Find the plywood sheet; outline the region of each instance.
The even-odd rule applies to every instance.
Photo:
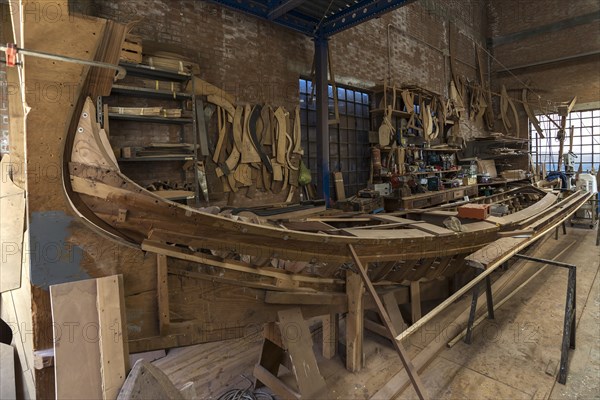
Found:
[[[102,399],[101,355],[97,341],[99,323],[96,302],[96,280],[86,280],[77,282],[51,286],[50,291],[53,323],[55,327],[54,335],[55,365],[55,376],[56,398],[65,399]],[[70,339],[69,334],[69,327],[73,327],[73,334]],[[83,381],[87,384],[79,384]]]
[[[14,184],[9,173],[11,169],[9,156],[4,156],[0,164],[1,179],[0,180],[0,243],[1,247],[0,252],[0,292],[3,292],[19,288],[21,284],[21,272],[24,226],[25,208],[25,200],[24,191]]]
[[[15,374],[14,353],[14,348],[11,346],[0,342],[0,399],[7,400],[16,399],[16,391],[15,382],[16,378]]]
[[[54,333],[54,354],[56,399],[115,399],[125,379],[126,366],[127,339],[123,329],[124,323],[123,285],[121,276],[113,276],[103,278],[73,282],[50,286],[50,293]]]

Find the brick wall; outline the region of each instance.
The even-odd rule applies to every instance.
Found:
[[[122,22],[138,21],[131,32],[142,36],[144,53],[162,50],[181,54],[199,63],[202,78],[234,95],[239,102],[261,103],[266,102],[292,109],[299,103],[299,76],[310,76],[314,48],[311,38],[275,24],[204,1],[136,0],[95,0],[95,2],[73,3],[87,13]],[[330,41],[332,60],[337,82],[363,89],[369,89],[382,84],[384,79],[391,78],[398,84],[414,84],[442,94],[447,94],[447,83],[450,77],[449,40],[453,40],[455,67],[456,71],[472,80],[477,79],[474,41],[484,45],[487,26],[485,7],[478,1],[439,1],[423,0],[409,5],[334,36]],[[131,124],[128,129],[140,129],[139,134],[111,132],[112,140],[123,146],[136,145],[126,138],[157,137],[166,132],[151,133],[152,127]],[[152,173],[152,180],[180,180],[180,172],[165,167]],[[149,175],[141,167],[126,168],[125,173],[140,183],[147,184],[144,174]],[[460,127],[466,136],[481,135],[482,127],[467,121]],[[217,198],[221,198],[219,183],[209,178],[209,191]]]
[[[127,0],[105,1],[96,0],[95,6],[89,9],[99,16],[126,22],[139,20],[133,31],[143,37],[145,50],[159,49],[182,53],[200,63],[202,78],[236,95],[239,101],[259,102],[269,101],[291,107],[298,105],[298,76],[309,75],[312,63],[313,43],[308,37],[268,22],[203,1]],[[462,47],[456,54],[457,69],[471,79],[475,78],[475,57],[472,38],[483,44],[487,27],[485,9],[479,1],[451,1],[439,2],[428,0],[414,3],[335,36],[331,40],[331,51],[337,80],[341,83],[368,89],[382,82],[389,73],[397,82],[418,84],[441,93],[446,93],[450,67],[442,54],[448,53],[449,21],[457,32],[455,37]],[[388,28],[390,33],[391,60],[388,60]]]
[[[493,75],[492,83],[497,91],[504,83],[511,94],[520,100],[523,83],[529,81],[531,86],[541,98],[539,103],[535,95],[530,95],[530,101],[536,100],[538,108],[546,106],[550,112],[555,109],[556,103],[569,101],[577,94],[579,107],[583,108],[600,108],[600,25],[597,21],[568,27],[552,32],[537,33],[550,24],[567,24],[584,16],[600,12],[600,3],[595,0],[579,0],[567,2],[556,0],[539,0],[534,2],[522,0],[495,0],[488,4],[488,17],[489,21],[488,36],[497,41],[518,33],[527,33],[522,37],[505,44],[499,44],[493,47],[493,53],[499,62],[509,68],[523,66],[530,67],[511,70],[512,75],[504,71]],[[492,71],[502,70],[500,63],[493,63]],[[526,116],[519,106],[522,121],[526,123]],[[597,54],[574,58],[575,56],[591,53]],[[555,60],[564,59],[561,63]]]

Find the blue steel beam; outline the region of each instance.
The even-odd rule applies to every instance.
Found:
[[[317,167],[318,183],[317,187],[318,195],[325,199],[328,208],[330,205],[330,174],[329,157],[330,153],[329,144],[329,137],[328,78],[328,38],[314,38],[315,50],[315,74],[317,126],[316,125],[317,140]]]
[[[274,20],[282,16],[292,10],[298,7],[308,0],[285,0],[279,2],[279,4],[271,8],[268,17],[270,20]]]
[[[207,0],[210,2],[224,6],[265,20],[269,20],[269,14],[271,10],[268,5],[258,1],[248,0],[241,1],[233,0]],[[293,13],[289,13],[271,22],[291,29],[297,31],[306,35],[313,36],[315,24],[314,20],[302,18]]]
[[[417,0],[364,0],[326,19],[319,29],[318,36],[328,37],[357,25],[368,20],[378,17],[383,14],[413,2]]]

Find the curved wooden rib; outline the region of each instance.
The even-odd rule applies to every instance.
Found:
[[[241,158],[241,162],[245,164],[256,163],[260,163],[261,159],[251,138],[250,133],[250,121],[252,112],[252,108],[248,103],[244,107],[244,120],[242,128],[241,147],[242,145],[241,152],[242,154]]]
[[[232,118],[236,111],[236,109],[234,105],[226,99],[217,95],[208,95],[206,100],[210,103],[214,104],[226,110],[229,116],[229,122],[231,122]]]

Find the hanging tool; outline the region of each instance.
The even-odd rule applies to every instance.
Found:
[[[5,46],[0,46],[0,51],[5,52],[5,61],[8,66],[20,65],[17,61],[17,54],[59,61],[67,62],[101,68],[114,69],[117,73],[115,79],[122,79],[126,76],[126,72],[125,68],[113,64],[96,61],[85,60],[59,55],[33,50],[26,49],[17,47],[16,44],[10,43]]]

